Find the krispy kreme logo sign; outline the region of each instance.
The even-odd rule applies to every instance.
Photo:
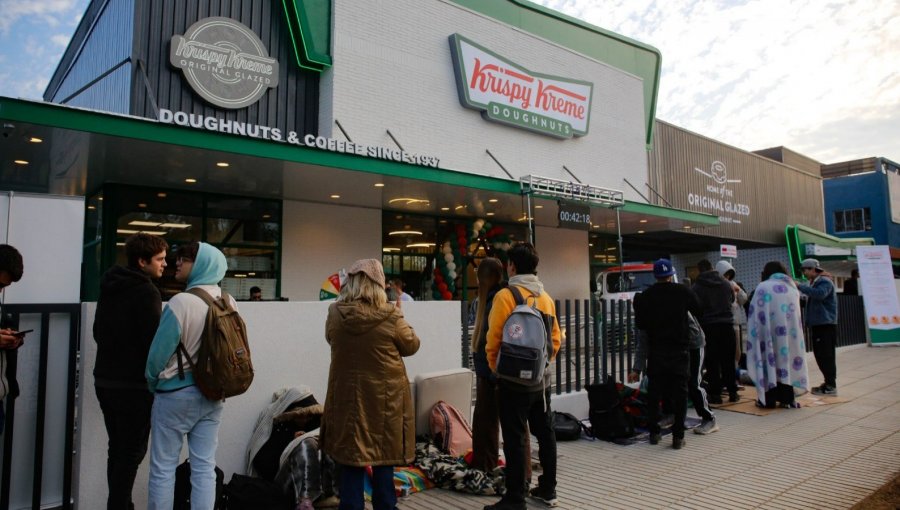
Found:
[[[246,26],[232,19],[221,17],[209,17],[196,22],[183,35],[175,35],[170,42],[170,64],[182,70],[186,80],[196,93],[212,104],[226,109],[240,109],[257,102],[268,89],[276,87],[278,83],[279,66],[278,61],[269,57],[265,47],[257,35]]]
[[[588,133],[593,83],[537,73],[518,65],[458,34],[454,34],[449,37],[458,93],[461,104],[465,107],[481,111],[485,119],[560,138],[582,136]]]

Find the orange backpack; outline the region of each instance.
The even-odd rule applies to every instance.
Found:
[[[430,430],[434,443],[444,452],[454,456],[462,456],[472,449],[472,432],[469,424],[464,416],[455,407],[444,401],[439,401],[432,408],[430,416]]]

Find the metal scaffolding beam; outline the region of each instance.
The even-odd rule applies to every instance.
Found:
[[[624,196],[622,191],[557,179],[532,175],[520,177],[520,184],[523,194],[537,194],[550,197],[584,202],[590,205],[605,207],[618,207],[624,205]]]

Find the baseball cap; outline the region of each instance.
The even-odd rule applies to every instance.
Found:
[[[823,270],[820,265],[819,260],[811,258],[806,258],[801,263],[801,267],[805,269],[814,269],[818,271],[822,271]]]
[[[658,278],[662,278],[674,275],[675,274],[675,270],[672,263],[669,259],[662,258],[654,262],[654,267],[653,269],[654,277]]]

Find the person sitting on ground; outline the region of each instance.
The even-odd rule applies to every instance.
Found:
[[[801,319],[800,294],[794,281],[786,274],[787,270],[781,262],[773,261],[765,264],[761,277],[762,282],[756,287],[749,310],[748,320],[747,355],[747,370],[756,387],[758,406],[772,408],[779,404],[786,407],[797,407],[794,400],[795,390],[805,392],[809,389],[807,364]]]

